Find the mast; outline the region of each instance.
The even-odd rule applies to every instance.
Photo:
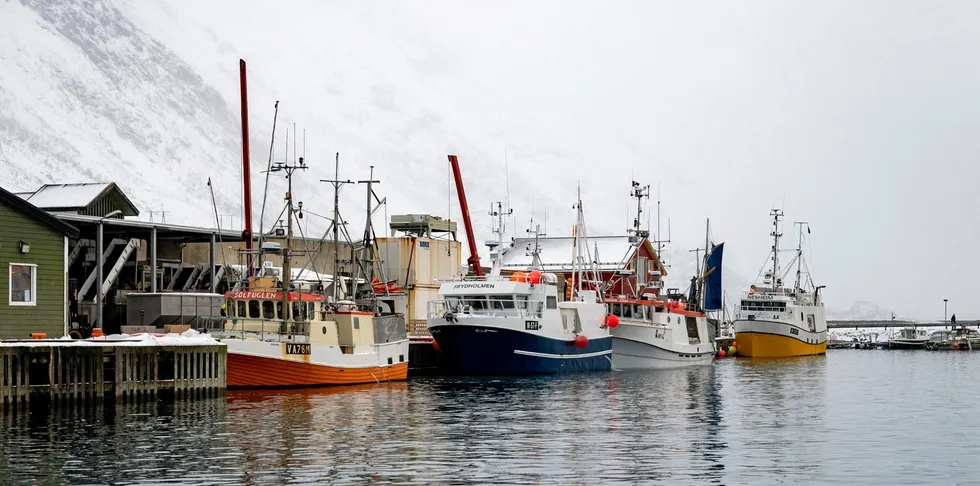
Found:
[[[384,203],[380,199],[379,201],[373,190],[373,185],[381,182],[373,179],[373,175],[374,165],[370,166],[370,176],[368,180],[364,181],[358,181],[358,184],[367,184],[366,219],[364,234],[362,241],[363,248],[359,266],[364,274],[365,281],[372,286],[374,271],[374,242],[372,198],[378,201],[379,205]],[[377,315],[378,311],[378,302],[377,298],[372,298],[372,309]],[[386,281],[384,283],[387,290]]]
[[[248,106],[246,72],[246,62],[240,58],[240,77],[242,145],[243,183],[244,224],[243,235],[246,252],[248,274],[249,278],[254,275],[254,258],[251,252],[252,248],[252,222],[251,199],[250,160],[249,147]]]
[[[334,207],[332,227],[333,231],[333,252],[334,264],[332,274],[332,302],[335,306],[338,299],[340,258],[339,260],[339,234],[341,221],[339,211],[339,188],[345,184],[352,184],[353,182],[349,180],[343,181],[339,180],[339,152],[335,154],[335,180],[320,180],[320,182],[329,183],[334,187]]]
[[[797,267],[795,287],[795,291],[798,292],[801,290],[801,274],[803,254],[802,253],[802,239],[803,241],[802,231],[803,225],[808,225],[808,222],[795,222],[794,224],[799,225],[799,239],[797,251]]]
[[[505,211],[503,202],[491,203],[489,215],[497,218],[497,222],[492,225],[492,229],[497,238],[496,242],[487,245],[491,247],[491,256],[492,264],[491,275],[499,275],[501,268],[503,252],[503,241],[506,230],[506,217],[512,214],[513,210],[509,208]],[[494,204],[496,204],[496,210],[494,210]]]
[[[779,249],[779,240],[782,235],[779,231],[779,223],[780,219],[783,215],[783,212],[779,209],[774,209],[770,212],[773,217],[773,230],[770,235],[774,238],[773,251],[772,289],[777,290],[777,281],[779,273],[778,255]]]
[[[283,251],[282,297],[283,315],[289,314],[290,310],[288,298],[291,281],[291,275],[290,262],[292,250],[293,228],[293,209],[292,187],[293,173],[297,170],[305,170],[309,168],[305,163],[304,158],[300,157],[298,163],[291,165],[287,162],[280,162],[275,164],[270,171],[274,172],[278,172],[282,171],[286,172],[287,184],[288,188],[285,197],[287,205],[286,209],[287,217],[287,236],[286,247]],[[302,208],[302,202],[300,202],[298,207]]]
[[[642,245],[642,239],[647,237],[650,234],[641,230],[641,226],[643,206],[642,202],[644,198],[649,198],[650,185],[642,186],[637,181],[632,181],[632,188],[631,197],[637,200],[637,204],[636,217],[633,221],[633,228],[627,231],[632,234],[636,239],[633,265],[635,272],[635,283],[634,296],[638,298],[642,290],[640,286],[640,280],[641,272],[646,272],[646,268],[640,268],[640,249]],[[659,202],[658,204],[658,213],[659,211]],[[659,217],[658,219],[658,228],[659,226]]]

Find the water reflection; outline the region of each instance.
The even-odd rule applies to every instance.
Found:
[[[0,484],[96,483],[101,484],[188,483],[192,484],[431,483],[458,482],[576,484],[620,483],[719,484],[764,484],[778,482],[854,482],[866,484],[946,483],[973,470],[971,452],[980,442],[969,430],[980,422],[970,410],[980,397],[976,380],[967,378],[980,362],[980,353],[898,353],[846,350],[832,356],[774,360],[724,359],[713,366],[679,370],[596,373],[514,378],[425,378],[402,383],[319,389],[231,392],[223,399],[132,404],[0,415]],[[938,433],[936,427],[950,422],[960,426]]]

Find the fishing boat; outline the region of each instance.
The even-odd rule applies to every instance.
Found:
[[[764,270],[765,276],[761,284],[753,284],[737,308],[734,323],[739,355],[751,357],[783,357],[825,354],[827,345],[827,325],[824,306],[819,292],[824,286],[814,286],[802,250],[804,225],[810,233],[809,226],[804,222],[797,223],[800,229],[799,243],[793,263],[797,265],[795,285],[791,288],[784,287],[779,260],[780,221],[784,214],[778,209],[774,209],[771,214],[773,218],[773,244],[771,252],[772,266]]]
[[[588,248],[580,196],[577,203],[578,219],[574,229],[573,280],[565,292],[559,290],[559,284],[566,285],[555,274],[539,271],[540,259],[536,258],[528,272],[516,272],[508,276],[501,274],[501,261],[504,253],[513,249],[513,245],[503,246],[505,214],[500,203],[491,214],[499,219],[494,229],[498,240],[490,242],[492,266],[489,275],[482,275],[478,258],[470,258],[473,275],[442,282],[439,291],[439,299],[428,303],[427,327],[451,372],[482,375],[527,374],[606,370],[611,369],[612,342],[606,323],[606,309],[598,292],[599,284]]]
[[[615,369],[648,369],[680,367],[694,365],[707,365],[712,363],[715,351],[701,299],[703,296],[699,289],[708,288],[711,309],[721,309],[721,260],[723,245],[718,245],[705,257],[705,272],[692,281],[691,299],[674,291],[661,296],[663,271],[659,268],[651,271],[639,262],[640,251],[635,252],[636,259],[618,282],[609,282],[607,287],[623,289],[625,293],[606,297],[605,301],[610,316],[608,324],[612,335],[612,362]],[[638,246],[650,233],[641,229],[643,198],[648,197],[649,187],[633,182],[631,196],[637,200],[637,215],[630,233]],[[648,272],[647,276],[639,276],[638,272]]]
[[[301,156],[297,162],[275,162],[269,172],[285,173],[288,184],[283,211],[286,215],[285,248],[273,242],[262,243],[261,234],[258,253],[245,250],[249,263],[237,286],[225,294],[224,316],[208,320],[208,331],[227,347],[227,386],[232,387],[279,387],[345,385],[403,380],[407,378],[409,352],[404,317],[379,306],[378,293],[388,294],[392,289],[373,279],[373,232],[371,228],[372,198],[377,199],[372,189],[373,180],[366,181],[368,193],[367,223],[360,256],[351,252],[351,278],[336,277],[341,268],[338,252],[340,219],[338,206],[340,181],[324,181],[334,183],[334,216],[333,221],[334,275],[325,283],[317,272],[311,272],[318,280],[314,286],[308,281],[295,281],[291,261],[293,256],[302,252],[293,250],[293,216],[303,217],[303,203],[294,204],[292,182],[297,172],[308,168]],[[283,265],[279,272],[262,258],[270,254],[282,256]],[[256,269],[252,262],[256,255],[259,261]],[[331,295],[327,296],[325,284],[329,284]],[[335,168],[339,174],[339,154]]]
[[[924,329],[920,329],[916,327],[908,327],[897,330],[894,334],[889,337],[888,346],[893,349],[922,349],[926,343],[930,340],[930,334]]]

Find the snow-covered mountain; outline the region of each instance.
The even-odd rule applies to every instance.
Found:
[[[697,247],[705,216],[715,218],[730,245],[726,255],[725,287],[731,300],[748,285],[757,267],[755,249],[764,244],[765,208],[747,194],[732,198],[725,188],[754,165],[731,161],[705,178],[707,159],[727,160],[750,144],[737,128],[745,124],[741,111],[723,127],[713,89],[718,79],[696,70],[686,73],[703,84],[670,88],[659,83],[674,79],[692,57],[685,49],[662,51],[654,64],[675,62],[646,74],[598,67],[604,59],[626,67],[643,64],[616,44],[658,44],[628,36],[534,36],[543,17],[570,31],[586,25],[577,17],[598,14],[589,7],[570,17],[555,16],[548,5],[518,5],[533,12],[525,16],[476,4],[464,14],[466,22],[448,24],[431,13],[453,5],[425,6],[397,3],[292,1],[285,5],[262,1],[0,0],[0,186],[13,191],[33,190],[44,183],[116,181],[143,212],[141,219],[165,210],[167,222],[214,225],[207,180],[212,179],[221,220],[241,228],[241,150],[238,59],[248,61],[253,202],[256,221],[261,207],[275,101],[280,103],[274,159],[293,158],[293,134],[311,169],[294,180],[294,195],[308,208],[305,233],[318,236],[331,209],[332,193],[318,180],[333,178],[334,154],[340,152],[342,179],[366,179],[372,164],[388,207],[374,215],[378,225],[385,214],[426,213],[460,218],[445,154],[458,153],[479,242],[490,237],[489,203],[508,196],[515,211],[512,233],[523,234],[531,209],[539,222],[547,208],[549,235],[570,234],[576,189],[580,183],[590,235],[623,234],[630,223],[630,180],[662,186],[666,221],[671,217],[677,248]],[[347,185],[342,195],[342,213],[356,236],[363,221],[364,188]],[[685,250],[678,250],[671,273],[672,285],[684,289],[695,265]],[[268,228],[282,208],[283,178],[271,177],[265,224]],[[512,36],[487,28],[470,36],[468,31],[504,18]],[[656,103],[624,108],[622,100],[653,93]],[[703,142],[731,131],[738,144]],[[715,132],[699,126],[698,110],[706,110]],[[691,105],[672,88],[695,94],[700,104]],[[565,82],[572,77],[597,82],[574,87]],[[872,315],[861,308],[839,314]],[[634,24],[634,32],[658,31]],[[615,100],[613,89],[629,92]],[[466,37],[466,50],[453,42]],[[618,17],[613,6],[602,15]]]
[[[311,49],[293,53],[304,61],[249,43],[216,23],[205,26],[197,22],[222,12],[215,4],[196,6],[192,17],[185,2],[161,3],[89,0],[73,1],[24,0],[0,2],[0,155],[3,186],[21,192],[49,182],[116,181],[142,210],[167,211],[168,221],[205,225],[215,224],[206,182],[214,179],[219,214],[237,214],[236,226],[241,226],[241,148],[238,73],[239,56],[249,60],[251,152],[255,214],[259,215],[275,100],[280,102],[275,159],[292,158],[295,146],[313,169],[295,180],[294,193],[312,213],[327,214],[332,203],[319,179],[333,178],[334,152],[341,152],[341,179],[366,179],[371,164],[382,183],[378,191],[389,200],[389,213],[423,212],[460,217],[454,193],[450,191],[447,153],[460,153],[473,216],[482,233],[490,223],[481,215],[488,201],[505,198],[509,187],[516,205],[569,206],[577,175],[549,169],[576,157],[554,151],[554,140],[538,139],[538,147],[525,142],[549,133],[531,130],[521,137],[507,137],[499,129],[501,111],[485,113],[491,124],[459,111],[452,86],[432,89],[441,76],[439,70],[419,71],[419,52],[414,56],[361,20],[359,12],[335,5],[329,25],[337,29],[317,33],[323,43],[330,39],[357,44],[314,74],[283,73],[284,66],[318,65],[325,50]],[[363,188],[347,187],[342,211],[355,233],[362,222]],[[281,211],[285,185],[281,177],[272,176],[266,225]],[[532,120],[507,121],[508,129],[520,134]],[[559,225],[572,219],[571,210],[568,215],[551,213]],[[509,150],[510,178],[504,173],[504,147]],[[326,224],[311,217],[311,231]]]

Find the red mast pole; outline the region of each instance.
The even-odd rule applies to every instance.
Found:
[[[447,155],[452,168],[456,186],[469,248],[470,252],[468,263],[471,269],[476,276],[483,276],[472,225],[469,213],[457,156],[455,155]]]
[[[240,58],[241,115],[242,135],[242,150],[243,172],[244,196],[244,229],[242,235],[245,244],[247,259],[248,277],[254,274],[253,256],[250,250],[252,249],[252,226],[251,203],[250,170],[249,141],[248,118],[247,86],[246,79],[246,62]]]

